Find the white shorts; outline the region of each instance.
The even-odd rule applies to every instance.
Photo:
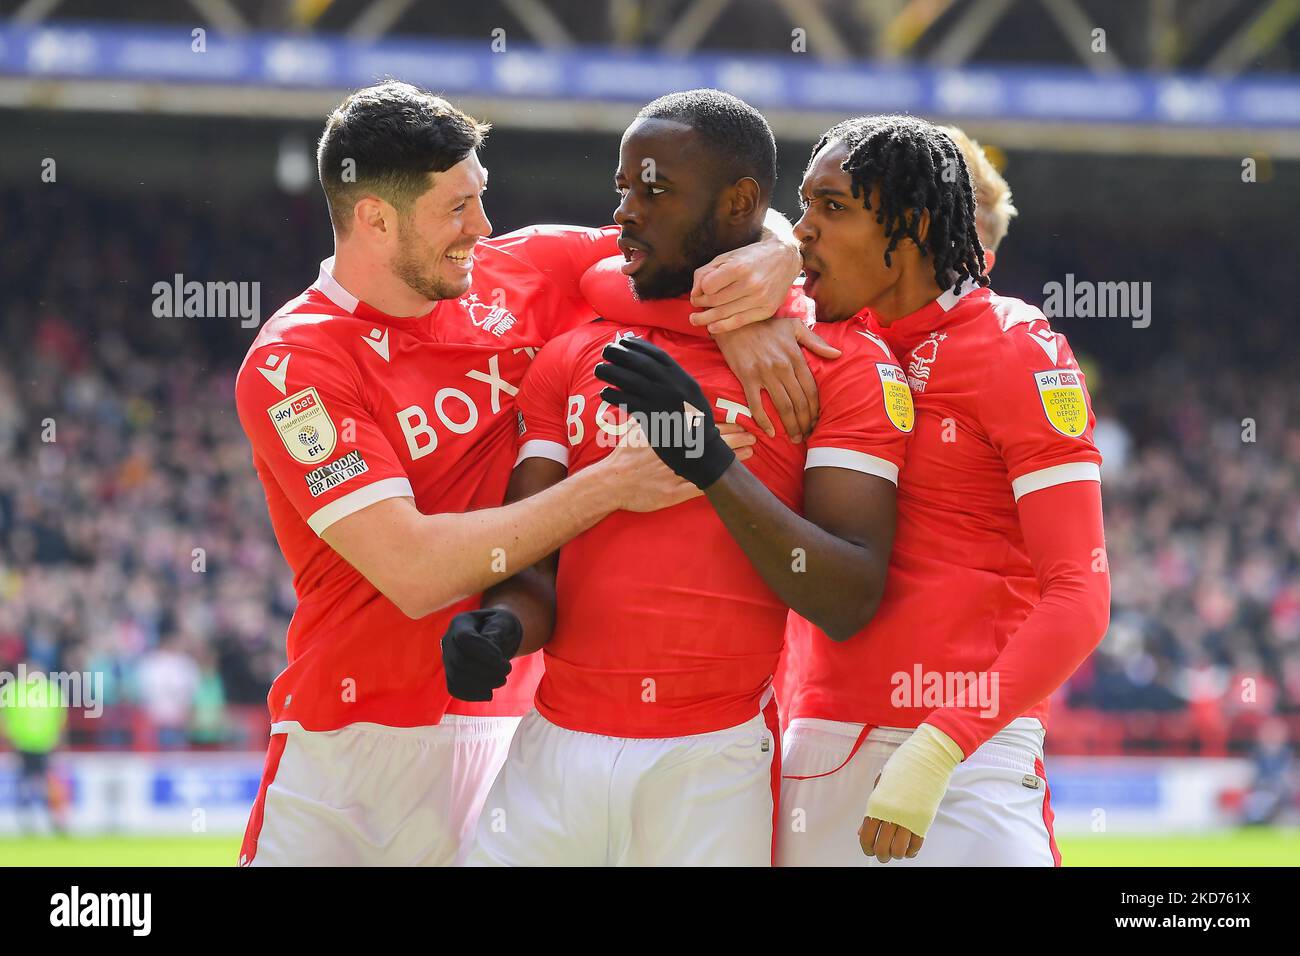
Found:
[[[779,737],[774,703],[765,712],[738,726],[713,733],[670,738],[618,738],[574,731],[555,726],[535,711],[523,718],[505,763],[484,804],[469,861],[471,865],[659,866],[664,865],[770,866],[772,862],[774,810],[779,770]]]
[[[437,866],[457,863],[468,843],[485,796],[506,754],[519,717],[475,717],[447,715],[438,726],[399,728],[360,722],[331,732],[309,732],[294,723],[275,724],[260,792],[250,817],[239,864],[258,866]]]
[[[1043,763],[1043,727],[1035,718],[1018,718],[958,765],[917,858],[891,861],[887,866],[1052,866],[1060,863],[1052,830],[1050,799]],[[871,790],[887,759],[912,733],[910,729],[874,728],[848,763],[844,764],[864,725],[800,717],[790,722],[784,741],[780,823],[777,828],[777,865],[782,866],[850,866],[883,865],[862,852],[857,834]]]

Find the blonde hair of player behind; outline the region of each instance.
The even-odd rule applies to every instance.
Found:
[[[976,225],[981,243],[989,256],[988,269],[992,269],[994,254],[1008,232],[1010,220],[1019,213],[1012,201],[1012,192],[1007,182],[994,166],[979,143],[958,127],[941,127],[962,151],[972,179],[976,203]]]

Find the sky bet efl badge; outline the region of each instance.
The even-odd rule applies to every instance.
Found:
[[[1078,370],[1057,369],[1035,373],[1035,378],[1046,415],[1052,426],[1058,431],[1070,437],[1080,437],[1087,426],[1088,414],[1082,383],[1082,375]]]
[[[905,433],[911,432],[914,424],[914,410],[911,391],[906,376],[900,367],[883,363],[876,363],[882,385],[885,409],[890,420],[896,428]]]
[[[305,464],[314,464],[325,460],[335,448],[337,435],[334,425],[326,411],[314,387],[309,387],[289,397],[268,409],[268,413],[288,451],[295,460]]]

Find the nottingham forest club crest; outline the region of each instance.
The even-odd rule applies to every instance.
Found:
[[[907,371],[908,384],[913,392],[919,393],[924,392],[930,378],[932,365],[937,359],[939,344],[948,337],[945,333],[934,332],[912,350]]]
[[[477,293],[472,293],[458,301],[466,309],[473,325],[498,337],[503,336],[517,321],[516,317],[503,306],[480,302]]]

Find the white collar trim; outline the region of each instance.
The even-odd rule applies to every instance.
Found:
[[[319,275],[316,286],[325,296],[350,314],[355,313],[359,300],[338,283],[333,274],[335,257],[331,256],[321,262]]]
[[[954,289],[950,289],[939,296],[936,300],[944,312],[950,311],[962,297],[980,286],[974,278],[968,278],[959,286]]]

